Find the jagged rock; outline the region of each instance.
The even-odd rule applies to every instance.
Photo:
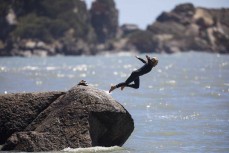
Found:
[[[115,5],[114,0],[97,0],[92,3],[92,6],[90,10],[91,18],[91,23],[97,35],[98,41],[99,43],[103,43],[109,40],[110,39],[115,38],[118,28],[118,11],[115,7]]]
[[[140,30],[138,26],[134,24],[123,24],[120,28],[124,36],[129,34]]]
[[[15,128],[15,130],[8,133],[4,140],[9,137],[1,150],[34,151],[42,151],[61,150],[68,147],[75,148],[81,147],[102,146],[113,146],[115,145],[122,146],[132,132],[134,128],[133,120],[130,115],[125,109],[124,107],[117,102],[108,94],[103,91],[97,89],[90,86],[85,86],[79,85],[74,87],[65,93],[57,91],[55,99],[49,99],[48,103],[45,105],[45,109],[43,108],[38,109],[37,107],[41,107],[39,103],[36,103],[37,99],[42,99],[39,97],[32,99],[26,96],[34,97],[34,93],[26,94],[27,95],[22,94],[0,95],[0,106],[2,102],[1,100],[5,101],[4,107],[0,107],[2,110],[0,119],[4,119],[4,123],[1,120],[1,130],[3,125],[4,126],[7,121],[14,127],[19,124],[21,128]],[[27,114],[32,114],[30,118],[25,121],[23,119]],[[11,108],[17,108],[24,111],[19,111]],[[0,130],[1,137],[4,131]],[[12,116],[9,120],[6,116]],[[3,129],[7,133],[8,129]],[[22,97],[26,98],[24,102]],[[14,110],[8,112],[5,110]],[[49,96],[54,92],[50,92]],[[47,97],[43,97],[44,99],[48,99]],[[19,104],[16,102],[20,100]],[[17,118],[13,117],[14,114]],[[23,126],[20,125],[24,122]],[[5,116],[5,119],[1,118]],[[9,103],[12,105],[7,105]],[[36,105],[31,105],[31,103]]]
[[[195,8],[193,4],[189,3],[185,3],[183,4],[177,5],[173,11],[174,12],[181,15],[181,16],[186,17],[192,17],[195,13],[196,8]]]
[[[171,12],[163,12],[157,19],[153,24],[148,26],[146,32],[148,36],[151,32],[151,44],[153,44],[150,49],[147,45],[147,48],[141,48],[141,50],[149,49],[158,52],[165,52],[169,53],[192,50],[197,51],[204,51],[224,53],[229,53],[229,49],[227,44],[224,42],[229,42],[229,24],[224,21],[229,21],[229,9],[210,9],[195,7],[192,4],[189,3],[176,6]],[[170,34],[171,39],[157,39]],[[149,44],[149,40],[145,40],[142,44]]]

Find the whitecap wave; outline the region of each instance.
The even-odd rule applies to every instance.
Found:
[[[62,151],[67,152],[82,153],[80,152],[85,153],[101,152],[110,152],[119,150],[123,150],[123,148],[118,146],[114,146],[110,147],[96,147],[80,148],[71,148],[69,147],[62,150]]]

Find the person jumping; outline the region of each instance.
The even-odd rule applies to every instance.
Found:
[[[129,76],[125,82],[120,83],[116,85],[111,86],[110,91],[109,89],[109,93],[116,89],[117,88],[121,87],[121,91],[122,89],[123,91],[124,87],[130,87],[136,89],[140,88],[139,87],[140,81],[139,77],[145,74],[150,72],[154,66],[155,67],[158,63],[158,59],[156,57],[150,58],[147,54],[146,57],[147,61],[146,61],[143,59],[137,56],[134,56],[138,59],[144,63],[145,63],[142,67],[132,72],[130,76]],[[129,84],[132,82],[134,82],[133,84]]]

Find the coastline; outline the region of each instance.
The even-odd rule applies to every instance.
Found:
[[[4,30],[0,35],[0,56],[20,56],[24,57],[37,56],[46,57],[44,56],[65,55],[67,56],[72,55],[76,56],[81,55],[91,55],[113,53],[124,51],[128,52],[133,51],[137,53],[166,53],[171,54],[179,52],[185,52],[190,50],[224,54],[229,54],[229,27],[228,23],[229,19],[229,8],[216,9],[199,7],[190,3],[178,4],[175,8],[168,12],[162,12],[152,24],[148,25],[146,29],[140,29],[137,25],[129,23],[119,25],[118,21],[119,17],[119,11],[116,7],[114,0],[106,1],[97,0],[93,2],[91,8],[87,9],[85,2],[76,0],[62,2],[58,0],[55,4],[44,3],[41,1],[38,2],[43,8],[36,8],[37,3],[31,2],[28,5],[35,9],[29,10],[23,1],[13,4],[7,1],[1,4],[10,7],[2,10],[3,14],[0,18],[3,21],[0,25]],[[18,4],[27,11],[21,14],[18,9]],[[69,7],[67,10],[59,7],[64,4]],[[77,12],[72,12],[71,9],[77,9]],[[39,14],[42,10],[45,14]],[[53,4],[53,8],[48,7]],[[56,15],[50,15],[54,13]]]

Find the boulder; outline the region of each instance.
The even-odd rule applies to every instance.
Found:
[[[10,95],[0,95],[0,105],[4,101],[5,105],[1,112],[5,109],[20,108],[18,103],[13,99],[20,99],[21,105],[24,109],[24,111],[19,111],[15,109],[13,114],[17,117],[12,117],[7,121],[11,123],[14,128],[17,124],[26,122],[21,128],[17,128],[5,137],[5,144],[1,150],[34,151],[45,151],[62,150],[68,147],[74,148],[98,146],[122,146],[131,134],[134,128],[134,123],[132,117],[123,106],[113,99],[110,95],[105,92],[90,86],[78,85],[64,93],[65,92],[55,92],[56,98],[50,98],[48,104],[43,108],[38,109],[39,104],[35,100],[28,97],[23,102],[22,98],[23,94],[12,94],[10,98],[4,98]],[[24,121],[24,117],[30,112],[31,116],[36,116]],[[50,92],[45,99],[47,100],[54,92]],[[30,107],[31,103],[36,103],[37,107]],[[38,93],[28,93],[32,97]],[[12,116],[10,111],[4,116]],[[2,135],[4,131],[0,130],[0,135]],[[3,126],[6,124],[1,124],[1,130]],[[8,132],[6,128],[4,132]],[[39,97],[34,99],[40,99]],[[7,105],[8,102],[11,105]],[[37,114],[35,115],[34,110]],[[14,106],[12,106],[13,102]]]
[[[23,131],[31,122],[55,100],[65,92],[44,92],[42,93],[22,93],[12,94],[0,95],[0,136],[1,134],[0,140],[0,144],[3,144],[13,133]]]

